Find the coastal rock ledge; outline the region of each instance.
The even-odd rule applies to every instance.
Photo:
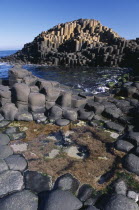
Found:
[[[44,80],[32,75],[32,73],[24,69],[20,66],[16,66],[9,70],[9,78],[6,82],[1,79],[0,92],[0,127],[1,131],[0,136],[0,210],[91,210],[139,210],[138,202],[139,200],[139,185],[138,181],[139,169],[139,129],[138,125],[139,121],[139,83],[135,77],[133,81],[127,82],[117,88],[117,86],[108,93],[101,93],[94,95],[81,92],[74,92],[57,82]],[[84,140],[87,142],[89,137],[89,128],[98,127],[100,133],[102,128],[114,135],[110,142],[105,142],[106,137],[103,136],[103,140],[101,143],[107,152],[115,157],[114,167],[106,173],[96,177],[99,187],[107,182],[106,188],[100,191],[87,183],[83,183],[64,169],[64,174],[60,175],[54,179],[48,174],[29,169],[29,161],[33,161],[35,156],[28,159],[24,152],[29,151],[32,155],[36,155],[27,148],[27,142],[24,141],[26,137],[28,128],[21,129],[18,125],[23,121],[28,121],[30,125],[33,120],[40,124],[35,124],[46,127],[46,124],[52,124],[56,123],[60,127],[56,126],[57,132],[50,133],[45,140],[43,135],[41,139],[36,140],[45,144],[41,148],[41,153],[45,153],[46,167],[48,167],[49,160],[54,161],[60,150],[64,149],[65,155],[71,154],[67,157],[73,158],[77,161],[86,163],[89,156],[88,149],[91,151],[92,140],[86,148],[82,142],[80,153],[85,155],[80,157],[77,150],[78,138],[75,136],[77,143],[73,145],[73,139],[69,137],[70,133],[76,132],[75,127],[67,132],[66,136],[61,127],[72,123],[76,126],[80,123],[86,123],[88,129],[83,131],[87,135]],[[106,156],[102,157],[98,155],[99,143],[98,147],[92,146],[97,155],[92,158],[93,164],[100,159],[103,163],[108,164],[108,159]],[[48,146],[48,143],[52,140],[57,143],[48,155],[43,148]],[[91,137],[95,138],[98,134],[91,133]],[[102,138],[98,138],[95,142],[100,142]],[[79,131],[79,137],[82,141],[82,136]],[[116,174],[116,169],[121,172]],[[89,174],[85,168],[85,173]],[[66,155],[61,157],[65,159]],[[99,169],[95,168],[96,172]]]
[[[115,32],[112,29],[102,25],[99,20],[89,19],[81,19],[69,22],[60,24],[57,25],[47,31],[44,31],[36,37],[31,43],[25,44],[23,49],[12,55],[1,59],[2,61],[6,61],[22,63],[28,63],[41,64],[52,65],[59,66],[57,65],[72,66],[109,66],[132,67],[136,68],[139,67],[139,38],[132,40],[127,40],[121,37]]]

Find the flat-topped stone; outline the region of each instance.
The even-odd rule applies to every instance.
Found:
[[[0,158],[3,159],[4,159],[13,154],[13,151],[10,146],[6,145],[2,145],[1,147],[0,145]]]
[[[10,141],[10,137],[9,139],[8,135],[0,133],[0,146],[3,145],[7,145]]]
[[[6,171],[0,174],[0,197],[2,197],[10,193],[22,190],[24,186],[23,179],[23,177],[19,171],[15,171],[10,170]]]
[[[3,210],[20,210],[18,209],[27,210],[38,210],[38,197],[34,194],[28,190],[24,190],[16,193],[14,193],[2,199],[1,200],[0,205],[0,209]]]
[[[8,157],[5,159],[5,161],[7,164],[10,170],[12,170],[17,171],[15,170],[20,171],[21,171],[21,172],[25,170],[27,167],[27,162],[23,156],[19,155],[12,155]]]

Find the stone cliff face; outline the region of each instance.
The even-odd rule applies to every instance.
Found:
[[[55,65],[80,66],[86,65],[93,66],[127,66],[127,64],[132,65],[132,60],[136,60],[139,56],[139,39],[133,40],[126,40],[122,38],[115,32],[110,28],[103,26],[99,21],[91,19],[81,19],[70,22],[64,24],[60,24],[54,27],[47,31],[43,32],[36,37],[33,42],[24,45],[24,48],[13,56],[9,57],[5,59],[27,62],[41,64]],[[131,59],[129,58],[132,53]]]

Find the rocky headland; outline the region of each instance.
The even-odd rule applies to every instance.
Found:
[[[15,66],[9,72],[9,76],[8,80],[1,80],[0,91],[0,154],[0,209],[5,210],[17,210],[21,209],[26,210],[73,210],[77,209],[96,210],[138,210],[139,190],[139,129],[138,125],[139,119],[139,80],[138,76],[131,77],[127,75],[127,78],[123,77],[123,82],[115,84],[108,93],[91,94],[87,94],[83,92],[74,92],[68,87],[64,86],[59,83],[38,78],[28,71],[19,66]]]
[[[121,37],[115,32],[110,28],[103,26],[99,21],[92,19],[80,19],[74,21],[60,24],[48,30],[43,32],[36,37],[32,42],[24,45],[24,48],[13,55],[2,59],[2,60],[6,61],[22,63],[44,64],[57,66],[59,65],[76,67],[74,66],[114,66],[138,68],[139,66],[139,37],[135,40],[127,40]]]

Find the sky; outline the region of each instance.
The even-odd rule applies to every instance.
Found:
[[[95,19],[101,21],[102,25],[107,26],[111,28],[121,36],[127,39],[134,39],[139,36],[139,0],[0,0],[0,50],[20,49],[27,43],[33,41],[34,38],[43,31],[45,31],[58,24],[71,21],[82,18],[89,19]]]

